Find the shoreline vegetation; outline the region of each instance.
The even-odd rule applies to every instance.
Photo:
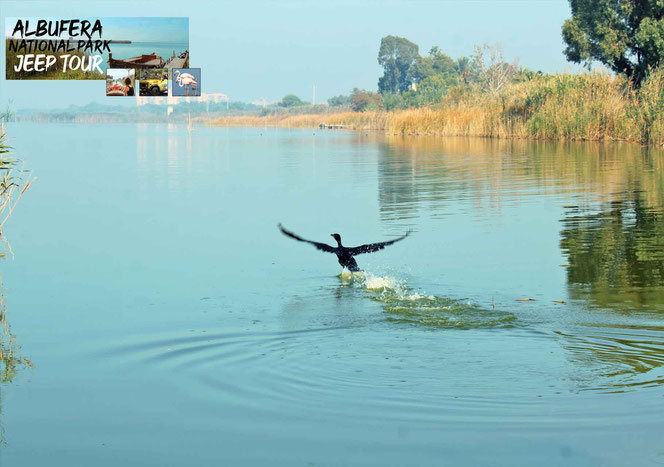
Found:
[[[12,213],[19,200],[32,183],[32,178],[23,179],[20,175],[16,175],[18,161],[11,157],[11,149],[6,142],[6,135],[4,123],[0,123],[0,236],[5,243],[6,248],[12,251],[2,234],[2,228]],[[5,383],[10,381],[15,377],[17,370],[20,366],[33,367],[32,363],[21,354],[21,350],[12,333],[7,318],[4,290],[0,277],[0,383]],[[10,115],[8,111],[0,120],[7,120]],[[0,431],[0,445],[2,440]],[[0,257],[5,257],[3,252]]]
[[[503,138],[570,141],[621,141],[660,146],[664,145],[664,70],[653,70],[637,90],[626,78],[599,71],[583,74],[533,75],[521,81],[508,84],[496,92],[487,92],[476,86],[461,84],[449,89],[437,104],[413,108],[387,110],[384,105],[374,110],[353,111],[348,107],[338,112],[294,114],[288,112],[268,114],[261,116],[236,116],[215,118],[207,123],[214,126],[261,126],[294,128],[317,127],[321,124],[330,125],[342,125],[352,130],[369,131],[380,131],[390,134]]]
[[[424,56],[420,54],[419,46],[404,37],[389,35],[381,39],[377,60],[384,71],[377,84],[377,92],[355,88],[349,95],[341,95],[328,99],[329,109],[337,112],[316,115],[312,108],[293,94],[285,95],[280,102],[262,110],[263,118],[223,117],[211,120],[212,125],[235,125],[300,127],[331,126],[406,135],[462,136],[569,141],[621,141],[660,146],[664,144],[664,64],[660,65],[664,52],[660,24],[662,5],[635,6],[629,2],[609,5],[599,13],[593,2],[571,2],[572,17],[563,23],[562,34],[566,46],[564,53],[568,61],[589,66],[595,62],[601,63],[606,71],[549,74],[519,66],[518,60],[505,61],[500,45],[476,44],[473,54],[454,59],[434,45]]]
[[[16,175],[16,172],[23,172],[16,167],[19,161],[11,157],[11,149],[6,142],[6,131],[3,123],[0,127],[0,237],[3,236],[2,230],[6,222],[12,214],[14,209],[25,192],[30,186],[33,180],[29,178],[23,179],[20,175]],[[0,254],[0,257],[5,255]]]

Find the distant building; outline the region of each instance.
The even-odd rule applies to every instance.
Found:
[[[136,101],[138,106],[150,104],[157,105],[176,105],[185,102],[189,103],[193,102],[202,103],[219,103],[228,101],[228,96],[223,93],[202,93],[201,96],[173,97],[174,96],[136,96]]]
[[[250,101],[249,103],[253,105],[265,107],[266,106],[279,102],[280,101],[269,101],[262,99],[263,100],[258,100]]]
[[[150,104],[155,105],[176,105],[179,99],[171,96],[144,96],[136,95],[136,102],[138,106],[146,105]]]
[[[217,103],[226,102],[228,101],[228,97],[226,94],[222,93],[212,93],[208,94],[206,93],[202,93],[202,94],[198,99],[199,102],[206,102]]]

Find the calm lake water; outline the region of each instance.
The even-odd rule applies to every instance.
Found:
[[[2,466],[361,465],[664,465],[664,154],[626,145],[560,144],[371,135],[316,130],[232,129],[155,125],[15,124],[9,126],[10,143],[37,178],[3,231],[14,254],[1,262],[7,318],[17,343],[35,368],[20,368],[11,382],[1,385]],[[279,234],[278,222],[308,239],[332,242],[330,233],[339,232],[347,245],[386,240],[411,229],[411,237],[375,254],[357,256],[366,278],[343,279],[335,257]]]

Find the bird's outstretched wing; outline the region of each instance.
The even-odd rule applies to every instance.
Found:
[[[279,223],[278,226],[282,233],[287,236],[296,240],[304,242],[311,244],[321,251],[333,253],[337,250],[333,247],[324,243],[315,242],[303,238],[287,230]]]
[[[395,239],[383,242],[362,245],[354,247],[348,249],[352,255],[356,255],[365,253],[369,253],[381,250],[387,246],[397,242],[404,239],[410,234],[410,230],[402,236]]]

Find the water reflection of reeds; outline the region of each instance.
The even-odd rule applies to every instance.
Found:
[[[23,366],[32,367],[31,361],[24,357],[21,352],[21,348],[16,341],[16,336],[11,333],[11,329],[7,319],[4,290],[0,296],[0,383],[4,383],[12,381],[16,375],[19,368]]]
[[[664,309],[664,175],[664,151],[628,145],[593,143],[557,143],[459,138],[418,138],[388,137],[376,139],[381,149],[378,174],[381,217],[386,220],[416,217],[424,206],[431,215],[444,215],[450,203],[470,201],[472,210],[499,209],[504,204],[543,194],[563,195],[567,204],[562,222],[560,250],[567,256],[570,298],[583,299],[594,305],[631,310],[645,308]]]
[[[21,348],[16,340],[16,336],[12,334],[10,325],[7,319],[7,315],[4,289],[0,279],[0,416],[2,415],[2,385],[13,381],[22,367],[33,367],[33,363],[22,355]],[[0,446],[5,443],[4,430],[0,418]]]
[[[561,247],[568,257],[568,280],[571,296],[578,299],[589,299],[593,305],[627,311],[638,309],[664,311],[664,222],[664,213],[661,208],[648,207],[642,198],[644,193],[639,191],[616,194],[613,202],[599,204],[594,210],[571,208],[563,222]]]
[[[570,298],[583,309],[588,307],[621,313],[625,321],[613,329],[588,325],[558,333],[562,347],[569,351],[578,384],[583,389],[613,392],[664,384],[664,329],[633,323],[636,316],[658,318],[664,310],[664,151],[629,145],[593,143],[557,143],[459,138],[396,137],[375,137],[381,151],[379,161],[379,199],[382,218],[388,220],[433,215],[444,215],[451,204],[471,201],[472,210],[496,209],[520,199],[541,195],[561,195],[565,206],[561,220],[560,249],[567,258],[567,284]]]
[[[386,218],[412,215],[415,204],[426,204],[435,210],[442,207],[440,202],[461,197],[471,197],[476,200],[489,199],[492,206],[526,196],[545,193],[566,194],[580,194],[588,201],[612,201],[614,193],[638,190],[643,192],[643,201],[650,206],[664,206],[664,151],[623,144],[589,143],[554,143],[513,140],[498,140],[475,138],[392,137],[375,137],[380,148],[379,181],[381,212]]]

